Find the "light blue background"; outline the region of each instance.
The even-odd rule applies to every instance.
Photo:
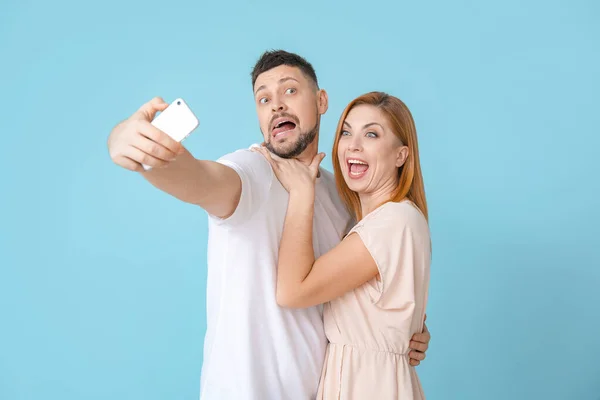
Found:
[[[322,86],[330,92],[330,108],[322,123],[322,148],[329,154],[334,127],[345,104],[365,91],[384,90],[402,98],[412,110],[417,124],[433,234],[434,252],[428,321],[433,337],[428,357],[419,371],[428,399],[600,399],[600,229],[598,165],[594,158],[599,151],[600,7],[595,1],[457,1],[279,2],[153,1],[53,2],[4,0],[0,9],[1,218],[0,321],[0,399],[197,399],[205,324],[206,220],[204,212],[161,193],[137,176],[111,164],[105,143],[110,129],[152,96],[184,97],[201,118],[201,126],[185,143],[197,157],[211,159],[260,139],[248,74],[260,53],[267,48],[284,48],[305,56],[315,66]]]

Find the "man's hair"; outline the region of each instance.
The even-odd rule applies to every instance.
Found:
[[[311,64],[304,58],[296,54],[287,52],[283,50],[271,50],[263,53],[255,65],[251,74],[253,87],[259,75],[263,73],[279,66],[284,65],[299,68],[303,74],[313,82],[318,89],[318,83],[315,71]]]

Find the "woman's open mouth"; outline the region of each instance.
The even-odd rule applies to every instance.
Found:
[[[347,159],[348,170],[348,174],[351,178],[356,179],[362,178],[366,173],[369,167],[368,163],[362,160],[355,158]]]

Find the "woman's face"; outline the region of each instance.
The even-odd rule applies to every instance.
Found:
[[[338,160],[346,183],[351,190],[361,194],[368,194],[394,190],[398,183],[398,170],[404,163],[408,155],[408,149],[393,132],[386,117],[379,108],[369,105],[360,105],[351,109],[343,123],[341,135],[338,144]]]

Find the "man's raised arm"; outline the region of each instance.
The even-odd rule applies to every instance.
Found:
[[[151,123],[156,113],[167,108],[168,104],[160,98],[155,98],[143,106],[130,117],[117,125],[111,132],[108,139],[108,146],[110,157],[117,165],[130,170],[140,172],[153,186],[185,202],[198,205],[203,208],[210,214],[223,218],[230,216],[236,210],[241,194],[241,181],[237,173],[229,167],[213,161],[195,159],[183,146],[155,127]],[[153,168],[146,172],[141,164],[149,165]]]

